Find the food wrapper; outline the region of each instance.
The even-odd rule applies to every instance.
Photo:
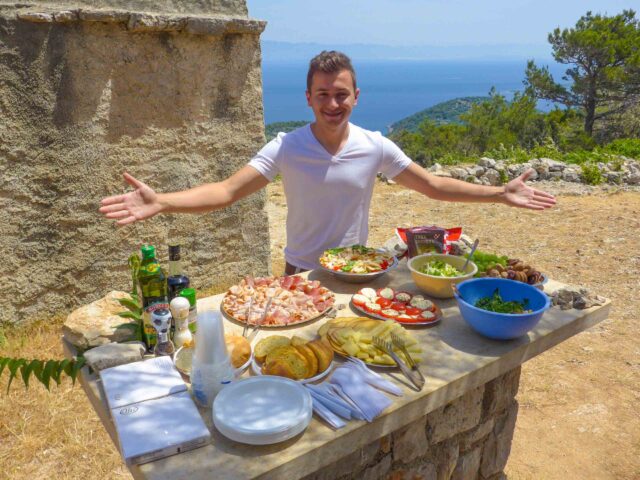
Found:
[[[450,254],[453,242],[459,241],[462,234],[462,227],[457,227],[448,229],[433,225],[431,226],[426,226],[407,228],[397,228],[396,233],[399,240],[397,244],[404,244],[409,258],[425,253],[439,253]]]

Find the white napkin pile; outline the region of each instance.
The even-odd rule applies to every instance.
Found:
[[[374,418],[381,414],[393,402],[378,390],[382,390],[401,397],[402,393],[400,388],[371,370],[360,360],[350,360],[336,369],[333,373],[330,382],[317,385],[307,384],[306,386],[312,395],[314,412],[334,428],[341,428],[346,425],[345,421],[354,418],[372,422]]]

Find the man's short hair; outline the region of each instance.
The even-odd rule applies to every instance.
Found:
[[[307,77],[307,91],[311,91],[313,75],[318,71],[326,73],[336,73],[345,70],[350,71],[353,81],[354,92],[356,88],[356,74],[349,57],[343,53],[334,50],[330,51],[324,50],[310,61]]]

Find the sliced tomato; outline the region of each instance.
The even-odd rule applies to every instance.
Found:
[[[376,293],[380,297],[387,298],[385,299],[393,300],[395,295],[395,294],[394,290],[388,287],[383,287],[385,288],[378,289]]]
[[[380,313],[380,315],[386,318],[394,319],[398,317],[400,313],[396,310],[389,308],[387,309],[382,309]]]
[[[382,307],[383,309],[386,308],[390,307],[392,304],[392,300],[387,299],[382,297],[378,297],[375,301],[375,303],[376,303]]]
[[[402,291],[398,292],[396,292],[395,296],[395,300],[399,302],[405,303],[405,304],[410,302],[412,297],[410,293]]]
[[[378,314],[381,312],[382,308],[380,305],[370,301],[364,305],[364,309],[368,312],[371,313]]]
[[[406,304],[405,304],[401,302],[393,301],[389,307],[399,311],[400,312],[404,312],[407,307]]]
[[[409,306],[405,309],[405,313],[408,315],[413,316],[417,316],[421,314],[422,310],[421,310],[418,308]]]
[[[358,293],[363,295],[367,297],[372,300],[374,300],[377,296],[376,292],[373,288],[366,287],[359,290]]]
[[[357,306],[362,307],[368,302],[371,300],[367,297],[361,294],[354,294],[352,298],[352,300],[353,304]]]
[[[382,270],[386,270],[388,268],[389,264],[385,259],[384,261],[382,261],[380,265]]]
[[[418,320],[415,316],[411,316],[404,313],[402,313],[395,318],[396,321],[400,323],[414,323],[418,321]]]

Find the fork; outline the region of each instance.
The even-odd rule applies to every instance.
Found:
[[[391,357],[408,380],[420,391],[424,385],[424,380],[418,376],[416,377],[413,372],[400,358],[393,350],[391,342],[386,341],[377,336],[372,337],[372,342],[374,346]]]
[[[404,340],[400,336],[393,332],[391,334],[391,339],[394,346],[402,351],[412,372],[416,372],[419,378],[420,388],[424,387],[425,380],[417,365],[407,349]]]
[[[247,309],[245,325],[244,324],[242,335],[243,337],[247,337],[247,332],[252,311],[253,301],[253,296],[251,296],[249,302],[248,308]]]
[[[248,341],[251,342],[255,337],[258,331],[261,327],[266,318],[267,314],[272,302],[273,298],[271,295],[267,300],[265,308],[262,316],[259,322],[257,323],[256,323],[255,327],[249,335],[248,337]]]

